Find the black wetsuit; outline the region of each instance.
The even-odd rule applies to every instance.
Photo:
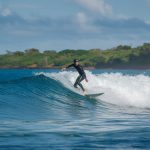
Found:
[[[74,86],[76,89],[78,84],[84,92],[85,90],[82,85],[81,83],[85,78],[86,80],[86,75],[84,71],[82,66],[80,65],[70,64],[72,65],[70,65],[67,67],[66,68],[74,67],[77,71],[78,71],[79,75],[76,80],[74,84]]]

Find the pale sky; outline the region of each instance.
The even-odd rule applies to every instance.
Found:
[[[102,49],[111,48],[121,44],[125,44],[133,46],[137,46],[150,41],[150,0],[0,0],[0,53],[5,53],[6,50],[14,51],[19,50],[24,50],[30,48],[37,48],[41,50],[52,50],[75,49],[83,49],[100,48]]]

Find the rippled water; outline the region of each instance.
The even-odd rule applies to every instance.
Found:
[[[105,94],[95,99],[91,99],[83,96],[81,91],[73,88],[72,84],[73,84],[78,74],[75,72],[61,72],[58,70],[0,70],[0,149],[12,149],[10,150],[22,149],[84,149],[150,149],[150,87],[150,72],[148,71],[129,70],[125,71],[119,70],[102,70],[86,71],[89,83],[83,82],[84,87],[87,89],[88,93],[104,92]]]

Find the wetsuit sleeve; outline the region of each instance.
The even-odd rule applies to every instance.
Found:
[[[74,67],[74,64],[70,64],[72,65],[69,65],[66,67],[67,69],[71,67]]]

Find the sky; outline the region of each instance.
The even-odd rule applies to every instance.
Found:
[[[134,47],[146,43],[150,43],[150,0],[24,0],[0,0],[0,53],[5,53],[7,50],[12,51],[23,50],[31,48],[37,48],[41,50],[53,50],[76,49],[90,49],[97,48],[104,49],[111,48],[115,47],[119,45],[129,45]]]

